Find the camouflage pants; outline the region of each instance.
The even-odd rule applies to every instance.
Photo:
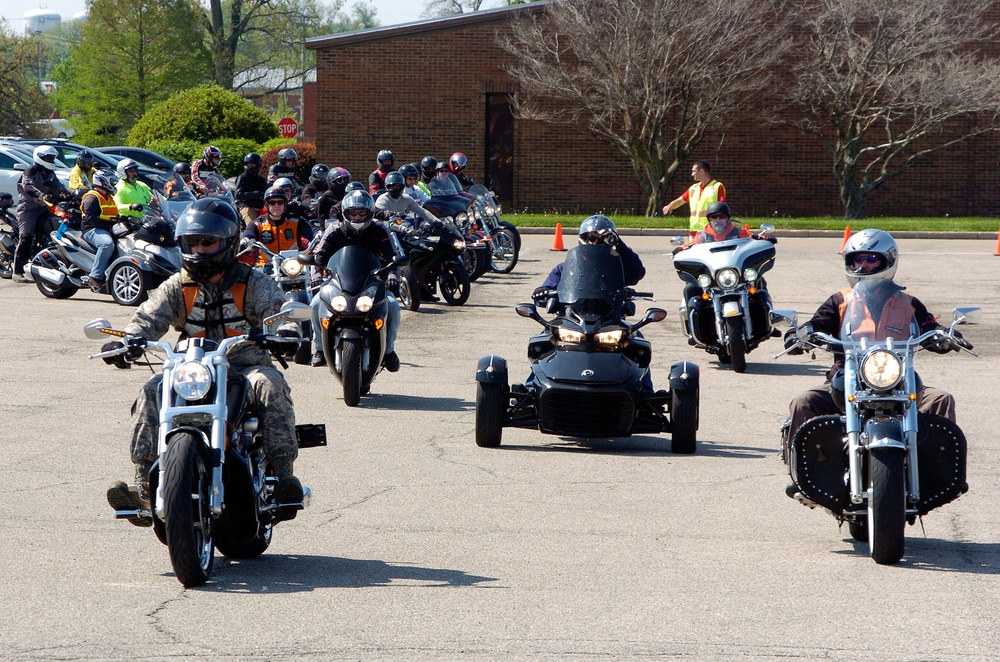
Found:
[[[253,365],[255,366],[232,367],[231,372],[245,375],[250,383],[254,408],[259,419],[259,434],[264,451],[269,460],[281,458],[295,459],[298,451],[294,411],[289,387],[282,373],[272,366]],[[134,464],[150,464],[157,459],[161,374],[157,374],[145,383],[132,408],[133,435],[131,443],[131,454]]]

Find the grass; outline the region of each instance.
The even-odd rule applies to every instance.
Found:
[[[858,220],[846,220],[841,217],[827,216],[803,218],[761,217],[740,218],[740,222],[749,224],[753,229],[764,223],[772,223],[779,229],[843,230],[849,225],[855,230],[873,227],[888,231],[939,231],[996,232],[1000,226],[1000,218],[992,217],[874,217]],[[508,213],[503,215],[504,220],[523,227],[555,227],[556,223],[561,223],[566,227],[578,227],[585,216],[577,214],[518,214]],[[631,228],[687,228],[687,216],[679,216],[647,218],[642,216],[616,216],[611,217],[618,227]]]

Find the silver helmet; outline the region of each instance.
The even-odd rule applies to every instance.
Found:
[[[866,229],[850,236],[844,247],[843,253],[845,265],[845,276],[852,287],[863,281],[892,280],[898,266],[898,250],[895,240],[885,231],[874,229]],[[878,255],[883,262],[877,270],[871,271],[864,271],[859,264],[855,264],[855,257],[862,254]]]

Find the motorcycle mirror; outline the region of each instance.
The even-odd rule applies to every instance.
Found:
[[[410,264],[410,257],[407,255],[397,255],[393,257],[392,262],[395,266],[406,266]]]
[[[288,301],[283,304],[281,308],[281,314],[287,314],[287,319],[294,321],[305,321],[311,319],[311,307],[307,304],[295,301]]]
[[[760,233],[763,233],[770,232],[776,229],[774,224],[771,224],[767,223],[769,224],[762,224],[760,227]]]
[[[681,236],[673,236],[669,242],[673,245],[682,245],[685,243],[685,239]]]
[[[770,315],[770,320],[772,324],[786,323],[793,327],[797,327],[797,312],[790,310],[773,310]]]
[[[657,308],[648,309],[644,318],[644,322],[659,322],[663,320],[667,317],[667,311],[663,309]]]
[[[515,306],[515,310],[520,316],[529,318],[534,320],[545,326],[545,320],[538,314],[537,309],[534,303],[520,303]]]
[[[953,309],[953,322],[960,325],[963,324],[974,324],[978,323],[982,309],[979,307],[961,307]]]
[[[108,329],[112,328],[108,319],[100,318],[91,321],[85,324],[84,329],[86,337],[93,340],[98,340],[103,339],[107,336],[100,329]]]
[[[315,265],[315,261],[314,254],[310,253],[299,253],[297,258],[302,264],[311,265]]]

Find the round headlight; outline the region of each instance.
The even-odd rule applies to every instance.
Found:
[[[719,271],[716,276],[716,280],[720,286],[727,289],[735,287],[738,282],[739,278],[736,270],[727,268]]]
[[[698,285],[704,289],[710,288],[712,282],[710,276],[703,274],[697,277]]]
[[[488,205],[485,207],[485,211],[486,215],[491,216],[495,215],[496,211],[494,207],[492,205]]]
[[[460,223],[465,221],[468,220],[469,216],[468,214],[464,212],[460,212],[460,213],[456,215],[455,220]]]
[[[197,400],[204,397],[212,385],[212,378],[209,369],[201,363],[194,361],[189,361],[184,363],[174,372],[173,387],[178,396],[186,400]]]
[[[361,312],[367,312],[371,309],[373,305],[373,300],[371,296],[363,295],[357,299],[356,305],[358,310]]]
[[[334,311],[339,312],[343,312],[347,307],[347,300],[345,296],[341,295],[336,295],[332,300],[332,307]]]
[[[745,281],[752,282],[758,278],[759,274],[757,270],[753,268],[746,268],[743,272],[743,277]]]
[[[864,382],[874,389],[890,389],[898,384],[902,376],[902,366],[898,357],[892,352],[885,350],[874,350],[863,359],[861,366],[861,375]]]
[[[294,277],[299,275],[303,269],[303,264],[297,259],[291,258],[293,259],[287,259],[282,262],[281,269],[286,275]]]
[[[457,251],[464,251],[466,248],[466,242],[460,239],[454,241],[454,249]]]

